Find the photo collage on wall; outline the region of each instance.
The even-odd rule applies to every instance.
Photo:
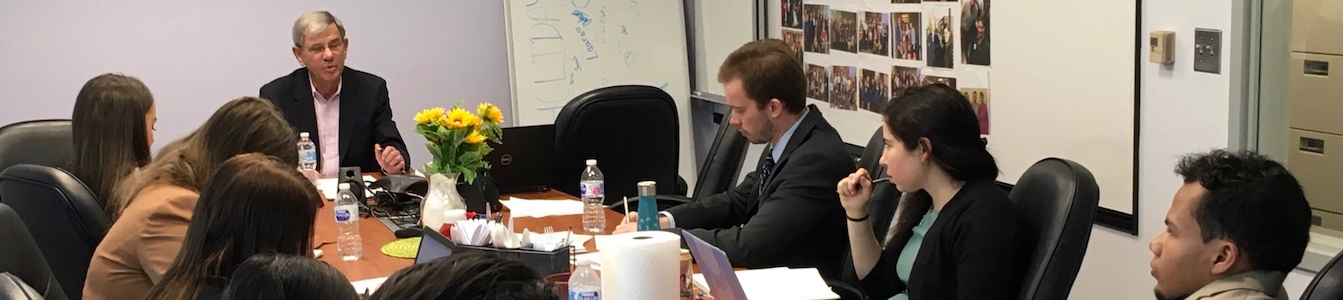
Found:
[[[943,84],[959,91],[971,105],[978,116],[982,135],[989,135],[990,88],[989,75],[991,63],[990,46],[990,0],[781,0],[781,39],[799,53],[807,79],[807,98],[826,103],[833,109],[878,113],[905,88],[934,84]]]

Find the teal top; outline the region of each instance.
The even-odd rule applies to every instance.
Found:
[[[923,217],[920,223],[912,228],[912,235],[900,253],[896,266],[897,274],[903,283],[908,285],[914,263],[922,244],[924,237],[938,216],[938,212],[930,209]],[[904,293],[900,293],[890,298],[890,300],[908,300],[908,296]]]

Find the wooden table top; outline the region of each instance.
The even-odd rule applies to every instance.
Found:
[[[343,273],[349,280],[354,281],[388,276],[396,271],[411,266],[415,260],[389,257],[381,253],[380,247],[396,239],[392,232],[375,218],[367,217],[360,220],[359,224],[361,237],[363,244],[363,256],[357,261],[343,261],[338,255],[335,243],[338,232],[334,219],[334,204],[329,201],[321,209],[316,219],[314,244],[325,253],[320,259],[330,264]],[[574,228],[577,233],[583,233],[581,215],[566,215],[537,218],[523,217],[514,219],[516,230],[529,229],[534,232],[540,232],[548,225],[558,231]],[[554,190],[546,192],[511,194],[502,198],[515,197],[530,199],[568,199],[575,200],[579,198]],[[614,211],[606,210],[607,228],[602,234],[610,234],[620,222],[623,215]],[[585,244],[586,249],[595,249],[595,238]]]

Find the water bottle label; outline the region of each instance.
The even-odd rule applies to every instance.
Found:
[[[569,295],[569,300],[598,300],[600,299],[597,291],[582,292],[570,290]]]
[[[604,195],[604,183],[580,183],[580,195],[586,197],[596,197]]]
[[[315,150],[303,150],[305,151],[300,151],[302,161],[316,161],[317,159],[317,154]]]
[[[341,207],[343,208],[336,208],[335,211],[336,221],[339,223],[348,222],[352,220],[352,213],[350,209]]]

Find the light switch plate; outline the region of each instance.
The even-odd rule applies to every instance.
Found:
[[[1203,72],[1216,74],[1220,74],[1220,70],[1222,58],[1222,52],[1220,48],[1221,42],[1221,31],[1213,29],[1196,28],[1195,36],[1194,69],[1197,72]]]

